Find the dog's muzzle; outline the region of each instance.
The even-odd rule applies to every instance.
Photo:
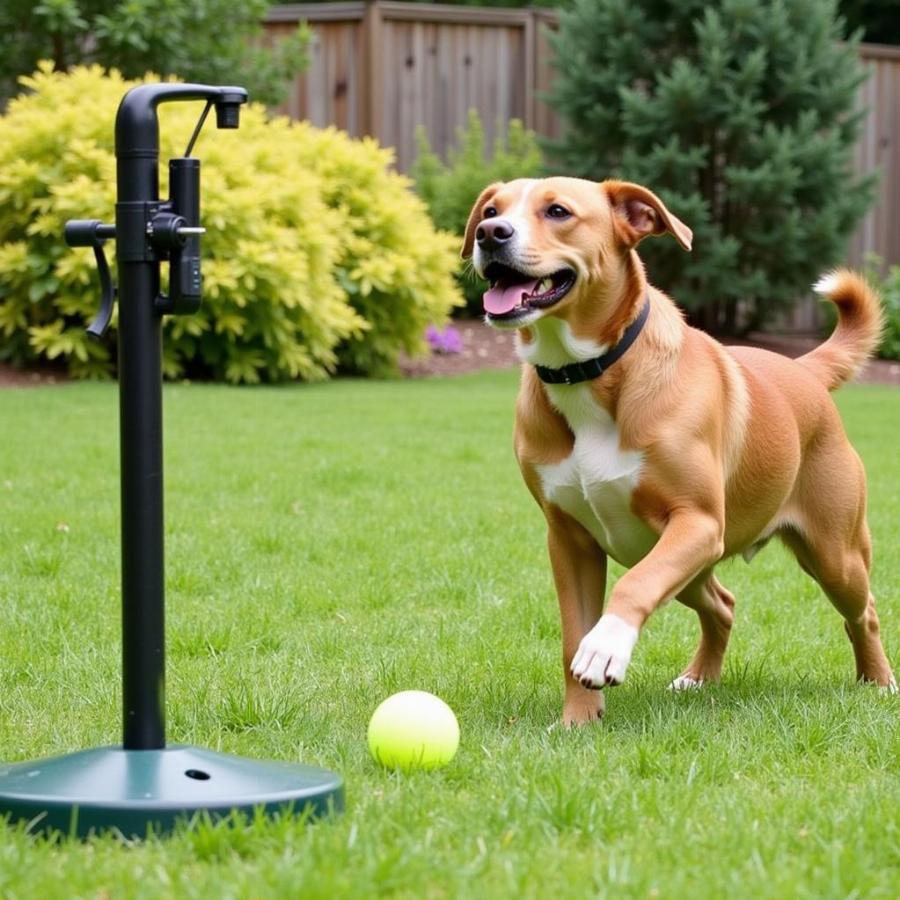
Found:
[[[575,284],[576,274],[572,269],[566,268],[544,275],[521,272],[512,266],[495,260],[485,266],[484,273],[492,286],[483,294],[483,305],[489,320],[509,322],[534,311],[548,309],[563,299]]]

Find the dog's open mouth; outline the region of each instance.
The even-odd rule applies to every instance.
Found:
[[[576,278],[575,272],[567,268],[539,278],[519,272],[508,266],[493,261],[485,268],[485,275],[492,287],[482,295],[484,308],[489,317],[495,319],[513,319],[529,311],[546,309],[560,301],[574,285]]]

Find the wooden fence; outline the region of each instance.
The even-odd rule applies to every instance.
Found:
[[[851,242],[850,259],[856,264],[860,263],[870,251],[876,253],[888,263],[900,264],[900,48],[876,45],[861,45],[861,58],[870,75],[859,91],[859,105],[869,110],[855,153],[856,170],[865,173],[880,172],[875,203],[858,227]]]
[[[555,11],[535,9],[497,9],[371,1],[321,4],[297,4],[272,7],[267,22],[269,41],[294,30],[299,22],[308,21],[314,32],[309,69],[296,79],[284,111],[320,126],[333,124],[355,136],[367,134],[396,149],[398,169],[407,171],[415,157],[415,130],[424,124],[432,147],[442,155],[453,142],[456,129],[465,124],[469,108],[478,109],[491,144],[497,124],[515,117],[542,135],[559,135],[560,121],[540,95],[551,86],[553,53],[545,36],[557,23]],[[870,108],[856,152],[856,165],[860,172],[881,171],[877,202],[857,229],[849,248],[849,261],[859,265],[869,251],[877,253],[889,263],[900,263],[900,48],[863,45],[860,54],[871,76],[860,90],[860,103]]]
[[[457,127],[464,125],[470,108],[478,109],[491,143],[496,126],[516,117],[541,134],[553,134],[559,127],[555,114],[537,95],[551,84],[550,52],[542,26],[557,23],[553,11],[529,9],[499,9],[385,2],[340,2],[325,4],[300,4],[272,7],[266,24],[271,40],[294,29],[301,20],[309,23],[314,33],[309,69],[295,81],[285,111],[293,117],[307,119],[317,125],[334,124],[356,136],[367,134],[396,149],[398,169],[407,170],[415,159],[415,130],[424,124],[433,148],[442,155],[453,141]]]

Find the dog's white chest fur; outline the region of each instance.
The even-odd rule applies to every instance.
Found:
[[[631,510],[631,499],[639,477],[643,454],[620,449],[618,428],[608,413],[594,401],[587,385],[574,386],[548,386],[550,399],[565,417],[575,437],[572,453],[559,464],[538,466],[545,497],[577,520],[610,556],[625,566],[634,566],[655,544],[656,536]]]
[[[642,459],[641,452],[621,450],[618,428],[606,410],[595,401],[587,384],[574,385],[547,385],[548,396],[553,404],[565,418],[575,438],[572,454],[558,464],[537,466],[545,497],[578,521],[613,559],[626,566],[632,566],[642,559],[657,541],[657,535],[633,513],[631,507],[632,494],[638,482]],[[536,340],[530,344],[518,343],[519,355],[526,361],[555,367],[602,354],[604,348],[592,342],[575,340],[564,323],[544,319],[536,330]]]

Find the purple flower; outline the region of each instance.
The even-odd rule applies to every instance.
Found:
[[[432,351],[441,354],[453,354],[461,352],[463,348],[462,338],[458,330],[451,325],[449,325],[442,331],[433,325],[429,325],[426,331],[426,339]]]

